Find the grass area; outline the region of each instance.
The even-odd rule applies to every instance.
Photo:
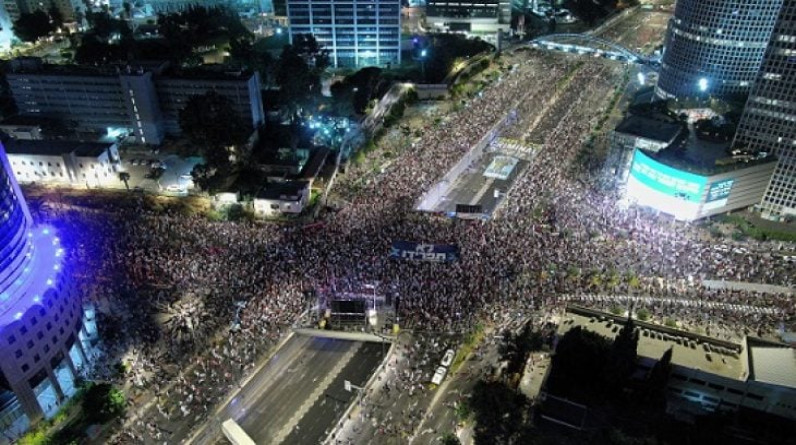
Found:
[[[741,240],[747,237],[762,241],[771,240],[796,242],[796,232],[791,232],[769,229],[757,226],[741,215],[735,214],[728,214],[717,217],[716,221],[720,223],[729,224],[735,226],[732,237],[737,240]]]
[[[485,334],[483,325],[479,323],[475,327],[465,338],[463,345],[459,348],[456,356],[450,367],[450,374],[455,373],[477,346],[483,341]]]

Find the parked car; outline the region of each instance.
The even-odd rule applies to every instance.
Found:
[[[450,366],[455,356],[455,351],[452,349],[448,349],[442,359],[441,365],[446,367]]]
[[[444,378],[447,372],[447,368],[443,366],[439,366],[435,372],[433,376],[431,381],[433,384],[440,385]]]

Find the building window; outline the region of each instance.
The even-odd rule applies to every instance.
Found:
[[[15,352],[15,356],[17,359],[22,357],[23,355],[23,353],[21,349],[17,349]]]
[[[20,334],[22,335],[26,335],[28,331],[27,327],[26,326],[22,326],[20,329]]]
[[[7,339],[7,341],[9,345],[15,343],[16,339],[14,335],[10,335]]]
[[[30,368],[28,364],[23,364],[21,367],[21,369],[23,373],[28,371]]]

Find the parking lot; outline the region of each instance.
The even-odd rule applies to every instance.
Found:
[[[173,154],[139,153],[130,153],[122,156],[122,171],[129,173],[130,177],[128,184],[131,190],[150,192],[154,193],[187,194],[194,186],[191,176],[191,172],[194,166],[201,162],[201,157],[182,158]],[[160,175],[152,175],[159,170],[161,170]],[[120,188],[125,186],[120,180]]]

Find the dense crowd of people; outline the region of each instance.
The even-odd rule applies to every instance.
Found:
[[[322,229],[309,231],[293,225],[216,222],[170,210],[157,213],[143,210],[139,203],[95,210],[55,210],[51,221],[59,226],[83,293],[98,306],[106,357],[135,364],[125,377],[154,392],[157,413],[132,420],[115,439],[116,443],[168,442],[172,423],[198,424],[312,302],[313,289],[334,287],[336,282],[372,283],[401,297],[397,310],[403,324],[422,330],[464,332],[481,319],[497,319],[506,306],[522,311],[559,306],[576,299],[580,304],[605,307],[604,299],[556,298],[560,295],[629,295],[725,303],[721,305],[677,304],[677,311],[656,299],[643,304],[656,315],[664,311],[684,321],[714,318],[738,330],[748,325],[765,334],[783,323],[792,328],[796,307],[790,297],[735,291],[708,291],[698,286],[702,278],[794,285],[794,267],[762,253],[772,247],[767,243],[743,243],[744,250],[716,251],[699,236],[699,229],[639,209],[618,207],[616,196],[599,192],[572,175],[569,166],[602,111],[622,73],[607,62],[531,52],[514,56],[524,61],[506,67],[500,78],[438,124],[428,122],[416,143],[406,145],[386,170],[360,187],[363,172],[355,168],[338,180],[334,192],[348,204],[337,212],[325,214]],[[542,144],[532,163],[517,179],[492,221],[462,221],[413,211],[418,199],[512,109],[517,117],[500,129],[501,134]],[[460,260],[443,264],[389,259],[389,245],[396,240],[457,245],[461,252]],[[418,380],[401,367],[399,390],[411,391]],[[764,313],[728,310],[725,304],[774,308]],[[111,365],[100,368],[107,378],[119,378]]]

